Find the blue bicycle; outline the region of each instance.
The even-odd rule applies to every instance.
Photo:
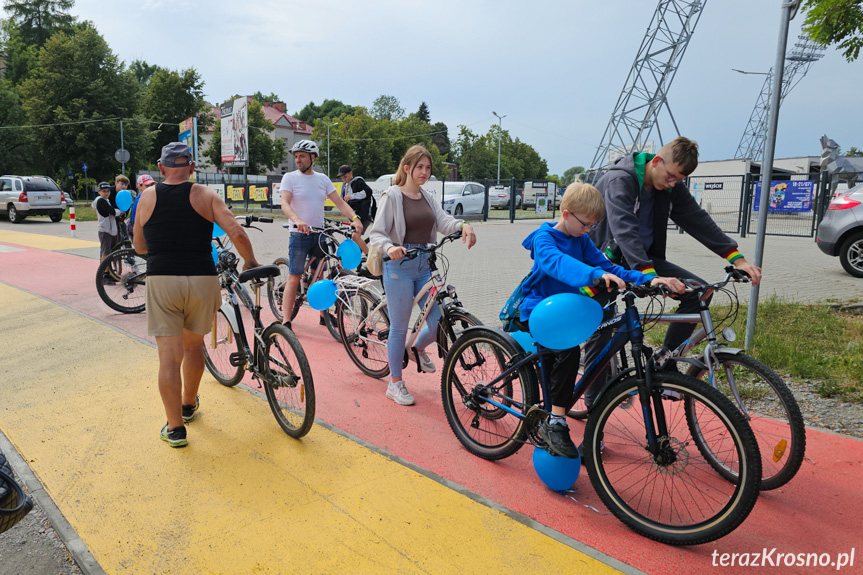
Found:
[[[659,371],[654,364],[652,349],[644,344],[644,329],[635,302],[637,297],[661,298],[668,294],[664,288],[629,284],[620,295],[626,305],[623,313],[600,326],[618,329],[610,342],[579,380],[569,406],[574,405],[588,386],[594,384],[614,356],[629,343],[634,371],[622,372],[605,384],[589,413],[583,441],[583,460],[594,488],[608,509],[629,528],[643,535],[668,544],[683,545],[706,543],[730,533],[746,519],[758,497],[761,478],[761,460],[756,438],[739,410],[720,392],[691,377],[675,371]],[[554,351],[540,347],[532,353],[525,352],[511,336],[496,328],[479,326],[466,329],[447,354],[442,375],[442,399],[447,419],[458,440],[474,455],[493,461],[512,455],[526,443],[551,451],[537,431],[550,414],[548,376],[542,366]],[[720,458],[724,469],[733,469],[734,473],[718,474],[713,458]],[[702,452],[709,445],[709,460]]]

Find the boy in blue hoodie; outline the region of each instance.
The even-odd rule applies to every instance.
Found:
[[[527,237],[522,245],[530,251],[534,264],[524,288],[524,298],[519,309],[521,323],[528,325],[532,310],[545,298],[560,293],[578,293],[592,297],[598,292],[593,286],[594,279],[601,278],[609,288],[614,282],[621,289],[625,288],[625,281],[665,285],[674,291],[682,291],[683,285],[674,278],[662,278],[623,268],[610,262],[595,246],[587,235],[605,215],[605,207],[601,193],[590,184],[572,184],[567,188],[561,201],[561,216],[556,224],[546,223]],[[573,393],[580,360],[580,347],[575,347],[556,353],[551,363],[550,380],[550,392],[552,404],[552,416],[540,425],[539,433],[555,453],[575,459],[580,454],[571,439],[566,421],[566,410]]]

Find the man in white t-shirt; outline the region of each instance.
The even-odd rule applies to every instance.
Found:
[[[358,233],[362,233],[363,227],[358,216],[344,200],[339,196],[330,180],[326,175],[313,171],[312,166],[319,153],[317,145],[309,140],[300,140],[290,150],[298,169],[283,176],[280,187],[282,210],[292,223],[289,247],[289,274],[283,293],[282,309],[285,325],[291,328],[290,321],[298,286],[308,257],[318,245],[318,233],[310,233],[310,227],[324,227],[324,203],[328,197],[344,216],[348,218]],[[320,321],[323,325],[323,314]]]

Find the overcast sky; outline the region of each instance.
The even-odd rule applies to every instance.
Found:
[[[206,99],[217,104],[233,94],[276,93],[287,103],[288,112],[298,112],[306,103],[330,98],[368,107],[381,93],[396,96],[408,113],[416,110],[422,101],[427,102],[433,122],[445,121],[454,139],[460,123],[481,134],[497,121],[491,111],[506,115],[502,127],[536,148],[554,174],[573,166],[590,164],[657,4],[654,0],[553,1],[469,0],[426,2],[418,0],[253,0],[249,1],[77,0],[72,13],[94,22],[115,52],[128,63],[136,59],[175,69],[195,67],[204,79]],[[745,76],[730,70],[766,71],[774,64],[782,0],[708,0],[670,91],[669,102],[682,134],[699,141],[702,161],[733,157],[763,82],[763,76]],[[863,116],[860,105],[863,82],[863,60],[850,64],[832,47],[786,99],[781,111],[776,157],[820,154],[819,137],[825,132],[842,146],[863,148]],[[790,40],[796,39],[803,18],[800,14],[791,24]],[[660,126],[666,139],[674,132],[669,122]]]

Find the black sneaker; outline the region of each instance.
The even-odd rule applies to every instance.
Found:
[[[579,452],[570,437],[569,429],[566,425],[559,423],[550,424],[545,421],[540,423],[538,431],[540,436],[542,437],[554,453],[567,458],[579,458]]]
[[[287,328],[288,330],[293,331],[292,328],[291,322],[289,321],[285,321],[284,323],[283,321],[283,326]]]
[[[198,396],[196,396],[196,401],[195,405],[182,405],[182,416],[184,423],[189,423],[194,419],[196,411],[199,409],[200,402]]]
[[[160,435],[162,440],[168,442],[171,447],[175,448],[187,446],[188,444],[186,437],[186,430],[184,425],[171,430],[168,429],[168,425],[167,422],[162,429]]]
[[[326,320],[325,322],[324,316],[319,316],[319,325],[324,326],[326,325]]]
[[[116,281],[113,277],[108,275],[104,275],[103,278],[103,284],[106,285],[116,285]]]

